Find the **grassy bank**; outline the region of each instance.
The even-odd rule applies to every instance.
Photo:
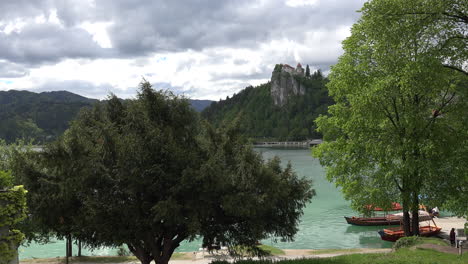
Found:
[[[461,256],[446,253],[442,253],[434,250],[414,248],[415,249],[402,249],[396,252],[384,254],[358,254],[346,255],[328,258],[315,258],[309,259],[287,260],[273,262],[268,260],[260,261],[239,261],[234,264],[273,264],[271,263],[280,264],[358,264],[388,264],[386,263],[398,264],[464,264],[468,263],[468,253]],[[227,264],[229,262],[219,261],[211,263],[215,264]]]

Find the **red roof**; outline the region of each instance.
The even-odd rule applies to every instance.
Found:
[[[298,62],[297,67],[301,67],[302,69],[302,65],[299,63]]]

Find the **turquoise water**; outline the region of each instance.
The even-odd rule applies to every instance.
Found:
[[[313,198],[311,203],[306,207],[294,242],[279,242],[275,243],[272,239],[262,241],[263,243],[286,249],[319,249],[336,248],[340,249],[345,248],[389,248],[393,243],[382,241],[376,231],[380,229],[379,227],[361,227],[348,225],[342,216],[348,216],[357,215],[349,207],[349,203],[345,201],[337,188],[326,180],[324,171],[317,160],[311,157],[310,150],[304,149],[290,149],[260,148],[256,150],[261,152],[266,159],[274,157],[277,154],[285,164],[290,161],[298,175],[312,179],[317,195]],[[20,258],[39,258],[63,256],[65,253],[65,243],[62,241],[57,241],[45,245],[31,244],[29,247],[20,247]],[[92,251],[83,248],[83,255],[116,255],[116,249],[104,248]],[[183,242],[177,251],[181,252],[194,251],[201,247],[201,241]],[[73,253],[77,253],[76,248]]]

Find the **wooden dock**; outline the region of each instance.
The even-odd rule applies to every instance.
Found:
[[[304,148],[308,148],[313,147],[322,143],[324,141],[321,139],[312,139],[314,140],[300,141],[287,141],[279,142],[281,141],[271,142],[255,142],[252,144],[256,147],[291,147]]]

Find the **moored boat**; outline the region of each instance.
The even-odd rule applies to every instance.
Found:
[[[433,219],[432,215],[424,211],[419,210],[418,216],[419,222],[426,221],[430,224],[423,226],[419,226],[419,236],[432,236],[436,235],[440,232],[442,228],[437,226]],[[399,227],[392,227],[377,231],[380,235],[382,240],[394,242],[400,238],[405,236],[403,226],[400,225]],[[393,218],[399,218],[401,222],[403,218],[403,213],[401,213],[392,215]],[[431,220],[434,224],[434,226],[430,225]]]
[[[345,215],[344,219],[345,218],[348,224],[356,225],[361,226],[374,226],[393,225],[399,225],[400,223],[400,219],[392,218],[387,216],[377,217],[346,217]]]
[[[366,205],[365,208],[369,211],[399,211],[403,209],[400,203],[394,202],[392,202],[392,207],[387,210],[384,209],[379,207],[375,207],[374,205],[370,204],[371,205]]]
[[[393,242],[397,241],[400,238],[405,236],[404,232],[402,227],[398,227],[394,228],[389,228],[378,231],[379,235],[380,235],[382,240]],[[437,235],[441,230],[442,228],[437,226],[433,226],[427,225],[429,226],[420,226],[419,229],[419,236],[425,236],[425,237]]]

